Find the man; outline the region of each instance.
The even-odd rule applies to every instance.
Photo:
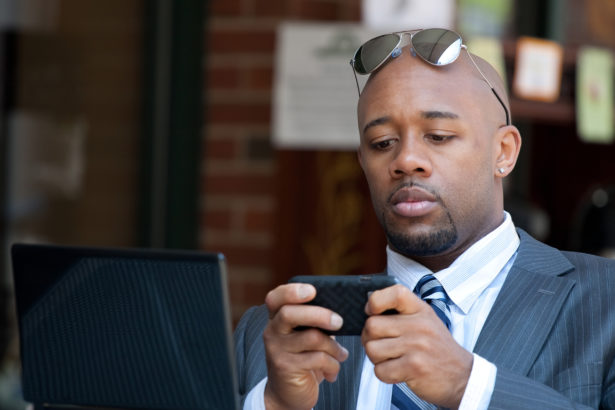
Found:
[[[334,330],[342,326],[342,318],[327,309],[301,304],[314,298],[315,288],[304,284],[284,284],[267,294],[266,305],[248,311],[238,326],[235,339],[241,392],[247,408],[288,409],[374,409],[429,408],[429,403],[446,408],[615,408],[615,302],[615,262],[586,255],[563,253],[538,242],[515,228],[503,208],[502,179],[514,169],[521,143],[519,131],[509,124],[509,111],[502,82],[490,66],[464,52],[444,66],[429,65],[412,40],[410,46],[400,46],[373,69],[359,100],[358,119],[361,138],[358,156],[369,185],[373,206],[388,238],[387,272],[404,283],[371,294],[365,311],[370,315],[361,336],[332,338],[317,329],[295,330],[298,325]],[[432,274],[440,282],[446,295],[447,319],[443,321],[432,306],[411,291]],[[395,315],[380,315],[391,308],[400,312]],[[409,393],[400,400],[398,389]]]

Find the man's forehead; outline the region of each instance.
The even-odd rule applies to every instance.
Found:
[[[372,106],[382,104],[387,105],[396,101],[403,103],[404,99],[419,95],[437,100],[443,103],[455,100],[464,104],[485,105],[484,109],[489,110],[493,108],[492,91],[487,83],[473,65],[466,53],[462,53],[456,61],[446,66],[433,66],[412,54],[405,48],[403,53],[398,57],[390,61],[379,70],[371,75],[361,94],[358,107],[360,117],[366,105]],[[506,95],[501,80],[495,71],[484,60],[479,59],[478,63],[484,66],[484,71],[499,93]]]
[[[444,67],[434,67],[422,62],[417,62],[418,58],[407,55],[398,57],[373,74],[365,86],[361,94],[358,107],[360,115],[368,107],[370,111],[383,111],[382,114],[386,114],[391,105],[405,105],[410,104],[410,100],[416,102],[415,98],[430,99],[442,103],[461,97],[465,93],[461,91],[463,78],[452,65]],[[424,106],[416,109],[430,111],[434,108],[441,109],[441,107]],[[462,80],[456,78],[461,76]]]

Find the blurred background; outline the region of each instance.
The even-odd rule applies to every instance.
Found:
[[[9,248],[16,241],[98,246],[176,248],[223,252],[228,259],[231,303],[235,322],[249,306],[262,303],[267,290],[297,274],[357,274],[383,270],[385,240],[373,213],[367,189],[352,147],[278,144],[282,127],[277,124],[282,51],[281,28],[284,24],[317,23],[329,28],[350,26],[382,30],[401,9],[412,16],[435,12],[467,40],[485,36],[496,42],[502,69],[512,91],[518,60],[518,40],[525,37],[551,40],[561,47],[557,94],[551,101],[520,97],[511,91],[513,123],[522,131],[523,149],[517,168],[507,180],[505,205],[518,225],[552,246],[613,256],[615,247],[615,149],[612,132],[612,69],[596,81],[589,96],[606,91],[607,133],[599,140],[587,138],[579,126],[579,58],[585,47],[597,47],[608,60],[615,47],[615,4],[610,0],[439,0],[427,11],[417,1],[319,0],[0,0],[0,237],[2,244],[0,259],[0,408],[23,408],[19,401],[18,360]],[[343,54],[349,85],[355,87],[348,61],[353,51]],[[352,99],[339,104],[356,104],[356,87]],[[310,125],[321,126],[316,115]],[[301,42],[291,46],[301,51]]]

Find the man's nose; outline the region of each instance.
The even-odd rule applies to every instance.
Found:
[[[424,142],[409,138],[401,141],[397,148],[395,155],[390,165],[390,173],[393,178],[402,178],[405,176],[419,175],[423,177],[427,177],[431,175],[432,169],[428,148],[426,147]]]

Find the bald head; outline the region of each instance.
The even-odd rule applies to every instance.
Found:
[[[428,87],[428,83],[424,82],[426,78],[437,79],[434,89],[443,99],[447,98],[447,94],[458,94],[463,90],[468,91],[465,103],[483,107],[481,109],[492,114],[489,118],[504,126],[510,111],[510,107],[505,85],[502,79],[495,69],[486,60],[474,55],[470,58],[469,53],[462,50],[457,60],[447,66],[434,66],[427,63],[417,56],[413,56],[406,47],[401,55],[389,61],[378,70],[371,74],[362,93],[359,102],[359,111],[363,99],[369,98],[371,88],[379,88],[391,81],[413,82],[421,88]],[[396,87],[401,91],[400,82]],[[491,87],[495,90],[497,96],[492,92]],[[449,87],[442,87],[445,83]],[[506,106],[506,111],[502,106]]]
[[[472,59],[497,93],[501,101],[506,107],[506,108],[510,114],[510,104],[506,87],[502,78],[492,65],[482,58],[476,55],[472,54]],[[459,57],[465,59],[469,65],[472,63],[466,53]]]

